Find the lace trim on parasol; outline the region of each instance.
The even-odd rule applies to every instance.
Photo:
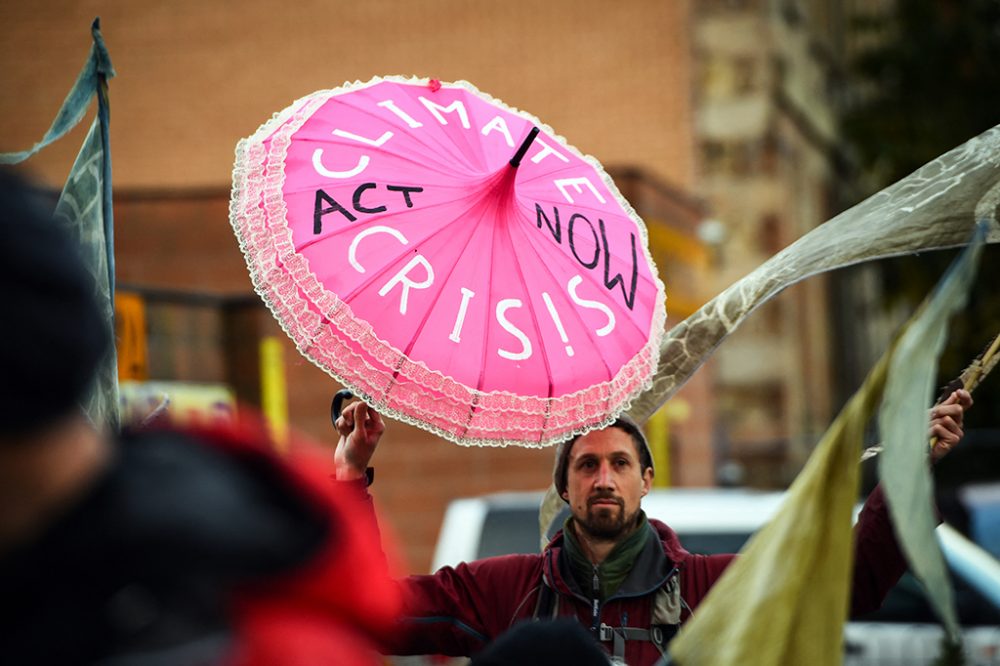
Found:
[[[283,164],[292,135],[329,96],[387,81],[425,85],[427,80],[386,77],[307,95],[263,124],[254,135],[237,145],[229,218],[240,244],[256,291],[303,355],[383,413],[463,445],[544,447],[610,423],[631,405],[633,399],[652,385],[665,323],[664,289],[648,250],[648,235],[643,223],[595,158],[583,155],[535,117],[508,106],[463,81],[455,84],[531,121],[555,137],[567,149],[591,164],[634,223],[642,237],[642,248],[656,281],[658,296],[648,342],[610,381],[559,397],[522,396],[502,391],[485,392],[472,389],[406,356],[376,334],[369,324],[356,318],[348,305],[320,285],[304,257],[295,253],[281,190],[284,182]]]

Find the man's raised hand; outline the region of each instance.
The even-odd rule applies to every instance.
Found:
[[[380,415],[372,408],[359,400],[347,406],[336,421],[335,425],[340,437],[335,452],[334,460],[337,480],[353,480],[365,477],[366,470],[381,437],[385,430],[385,425]]]
[[[937,439],[931,454],[933,460],[937,461],[949,452],[954,446],[958,444],[964,435],[963,426],[964,411],[968,409],[973,403],[970,393],[963,389],[955,390],[947,399],[931,408],[931,419],[930,436]]]

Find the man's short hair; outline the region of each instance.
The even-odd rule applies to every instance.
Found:
[[[653,459],[646,439],[639,425],[629,416],[622,414],[607,428],[617,428],[628,434],[633,440],[643,473],[647,467],[655,470]],[[568,481],[568,466],[571,449],[575,443],[582,435],[578,435],[557,445],[555,461],[553,472],[553,482],[560,498],[566,490]]]

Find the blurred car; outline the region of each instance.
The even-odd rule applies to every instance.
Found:
[[[654,490],[642,500],[647,515],[664,521],[676,531],[683,546],[693,553],[737,553],[750,536],[777,512],[785,494],[735,489],[676,489]],[[433,560],[433,569],[495,555],[539,552],[538,508],[543,493],[504,493],[452,501],[447,510]],[[942,648],[943,630],[925,598],[921,586],[911,574],[906,574],[892,591],[879,611],[845,625],[845,666],[917,666],[933,664]],[[968,666],[1000,666],[1000,562],[945,524],[936,529],[952,577]],[[565,508],[546,530],[549,538],[560,529],[569,510]]]
[[[960,488],[958,493],[968,517],[970,536],[981,546],[995,557],[1000,558],[1000,483],[986,483],[982,484],[970,484]]]

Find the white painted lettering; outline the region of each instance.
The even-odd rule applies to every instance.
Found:
[[[544,158],[550,155],[553,155],[564,162],[569,162],[568,158],[551,147],[545,142],[542,139],[536,138],[533,144],[541,146],[541,150],[531,157],[531,161],[536,164],[540,163]]]
[[[365,268],[357,261],[357,249],[361,241],[368,236],[378,233],[387,233],[395,238],[403,245],[407,245],[408,241],[402,233],[395,229],[386,226],[378,225],[366,229],[359,233],[352,241],[349,247],[348,258],[351,265],[356,271],[362,274],[366,272]]]
[[[568,282],[568,289],[571,299],[578,305],[585,308],[600,310],[607,318],[609,322],[595,332],[600,337],[606,336],[612,332],[616,325],[616,319],[613,312],[608,306],[601,302],[585,299],[578,295],[577,289],[583,281],[582,276],[576,275]]]
[[[406,122],[409,127],[415,129],[423,126],[421,123],[410,116],[397,106],[393,100],[385,100],[377,103],[376,105],[387,109],[403,121]]]
[[[512,148],[515,146],[514,141],[507,125],[503,117],[498,115],[492,119],[489,123],[482,128],[482,135],[487,136],[493,131],[498,131],[502,133],[508,146]]]
[[[352,140],[376,147],[380,147],[385,143],[393,136],[393,132],[389,131],[384,132],[378,139],[371,139],[339,129],[335,129],[332,133],[336,136],[343,138]]]
[[[554,185],[560,190],[567,202],[571,203],[575,203],[573,199],[567,191],[565,187],[572,186],[579,195],[583,190],[581,186],[586,186],[600,203],[604,204],[606,201],[593,184],[587,177],[579,177],[577,178],[558,179],[553,181]]]
[[[370,161],[369,157],[365,155],[361,156],[358,163],[355,168],[347,171],[335,171],[327,169],[322,162],[323,148],[316,148],[312,156],[312,164],[317,173],[325,177],[341,179],[349,178],[358,175],[366,169]]]
[[[399,310],[401,315],[406,315],[408,299],[410,289],[425,289],[433,285],[434,273],[429,262],[422,255],[417,254],[391,279],[378,291],[379,295],[384,297],[398,284],[402,284],[402,292]],[[427,274],[423,282],[414,282],[408,275],[410,271],[418,265],[422,266]]]
[[[519,308],[524,305],[520,299],[503,299],[497,303],[496,310],[496,318],[501,327],[516,338],[521,343],[522,347],[521,351],[517,352],[513,352],[503,349],[498,349],[498,355],[509,360],[524,360],[530,358],[532,354],[532,348],[531,343],[525,334],[506,318],[506,311],[511,308]]]
[[[449,124],[441,112],[447,113],[458,112],[461,123],[465,129],[470,129],[470,125],[466,108],[461,100],[457,100],[447,107],[442,106],[435,103],[420,95],[419,99],[424,105],[438,120],[443,125]]]
[[[558,313],[555,308],[550,296],[547,292],[542,292],[542,297],[548,311],[556,327],[562,342],[564,343],[566,352],[569,357],[573,357],[575,353],[573,347],[569,344],[568,338]]]
[[[460,336],[466,315],[469,302],[475,293],[465,287],[461,287],[461,291],[463,296],[453,330],[449,336],[450,340],[456,343],[460,342]]]

